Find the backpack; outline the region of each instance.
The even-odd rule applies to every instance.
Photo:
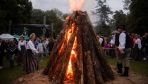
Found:
[[[133,46],[133,41],[129,34],[126,32],[125,31],[126,37],[126,43],[125,48],[132,48]]]

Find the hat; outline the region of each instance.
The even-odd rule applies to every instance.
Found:
[[[119,25],[119,27],[118,25],[116,29],[121,29],[125,30],[125,25]]]

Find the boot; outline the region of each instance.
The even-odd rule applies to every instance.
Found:
[[[117,66],[117,70],[118,68],[117,73],[122,73],[122,64],[119,64],[118,62]]]
[[[124,67],[124,72],[122,76],[128,77],[129,75],[129,67]]]

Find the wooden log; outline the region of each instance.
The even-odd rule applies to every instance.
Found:
[[[62,84],[66,83],[79,84],[102,84],[106,81],[114,79],[114,76],[112,71],[105,58],[102,52],[96,36],[93,30],[93,28],[91,24],[87,14],[86,13],[78,12],[78,13],[76,12],[73,16],[72,20],[71,20],[67,23],[69,27],[67,27],[65,29],[63,34],[61,34],[62,36],[58,39],[59,43],[57,42],[55,45],[49,60],[50,66],[48,72],[49,72],[48,74],[51,79],[53,82],[53,84]],[[72,58],[72,64],[73,72],[74,76],[73,81],[68,81],[64,82],[65,80],[66,71],[67,69],[71,53],[75,38],[76,36],[77,38],[77,47],[75,50],[76,54],[77,52],[77,56],[76,58]],[[68,44],[65,38],[66,32],[68,32],[69,28],[71,28],[73,21],[75,21],[75,23],[77,23],[76,27],[73,33],[70,38]],[[62,50],[61,51],[59,55],[58,53],[59,51],[62,46],[63,46]],[[63,42],[60,42],[61,41]]]
[[[49,59],[46,67],[43,72],[44,74],[48,74],[49,70],[49,69],[53,63],[55,58],[56,58],[56,55],[64,40],[63,38],[64,38],[65,33],[64,32],[60,34],[60,36],[57,41],[54,45],[54,46],[49,57]],[[64,30],[65,30],[65,29],[64,28]],[[59,42],[58,43],[58,41],[59,41]]]
[[[57,80],[59,80],[57,81],[61,83],[64,79],[65,75],[65,74],[67,67],[70,55],[74,40],[75,34],[76,36],[75,32],[74,32],[71,37],[68,44],[64,47],[66,48],[62,50],[65,50],[63,51],[63,55],[61,55],[60,59],[56,62],[58,63],[55,63],[53,68],[55,68],[50,70],[49,70],[51,74],[53,71],[56,72],[51,75],[53,76],[54,74],[54,78]],[[60,65],[58,68],[57,65],[60,64]],[[62,77],[59,77],[60,76]]]

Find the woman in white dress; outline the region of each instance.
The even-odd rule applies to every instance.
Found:
[[[33,33],[30,35],[30,39],[28,43],[27,44],[27,48],[26,46],[27,50],[26,61],[26,73],[30,73],[36,71],[38,68],[38,62],[37,57],[38,51],[35,47],[34,42],[36,37],[35,33]]]

